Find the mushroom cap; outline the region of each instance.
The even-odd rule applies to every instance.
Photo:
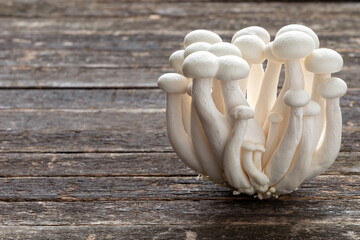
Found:
[[[280,113],[276,112],[270,112],[268,115],[267,119],[271,122],[274,123],[278,123],[283,121],[283,117]]]
[[[291,24],[286,26],[285,26],[280,29],[276,34],[276,38],[277,37],[286,32],[293,31],[299,31],[303,32],[307,34],[312,38],[314,42],[315,48],[319,48],[320,42],[319,44],[319,39],[316,33],[311,29],[310,28],[303,25],[295,24]]]
[[[318,87],[318,92],[323,98],[328,99],[340,98],[341,97],[346,94],[347,89],[347,85],[342,79],[335,77],[331,77],[331,78],[324,80]]]
[[[243,142],[241,147],[245,150],[248,151],[255,151],[256,149],[256,144],[250,141],[245,141]]]
[[[257,36],[266,44],[270,42],[270,35],[267,31],[267,30],[261,27],[257,26],[251,26],[240,30],[234,34],[231,41],[232,43],[239,37],[245,35],[255,35]]]
[[[305,58],[305,68],[310,72],[312,72],[318,74],[333,73],[338,72],[342,69],[343,65],[343,60],[340,54],[335,51],[331,49],[324,48],[320,48],[315,50],[310,54],[310,55]]]
[[[158,82],[158,87],[164,91],[171,94],[171,93],[176,94],[185,94],[187,90],[187,88],[189,81],[188,79],[180,74],[174,73],[166,73],[159,77]]]
[[[248,64],[245,60],[239,57],[231,55],[225,55],[227,56],[218,57],[218,70],[215,76],[218,80],[225,81],[237,80],[242,79],[248,76],[250,69],[249,65]]]
[[[283,59],[287,60],[292,59],[300,59],[305,57],[309,55],[314,49],[314,42],[312,38],[307,34],[303,32],[297,31],[290,31],[282,34],[277,37],[273,42],[272,51],[274,56]]]
[[[303,115],[306,116],[315,116],[320,114],[321,113],[321,109],[320,105],[316,102],[312,100],[310,100],[308,104],[303,108]]]
[[[232,55],[240,57],[242,57],[241,51],[237,47],[232,44],[225,42],[219,42],[221,43],[216,43],[210,46],[209,51],[218,57],[219,57],[227,55]]]
[[[169,62],[171,67],[172,67],[179,72],[182,72],[182,66],[184,59],[184,50],[178,50],[171,54],[171,56],[169,58]]]
[[[310,97],[308,93],[305,90],[301,89],[289,89],[284,95],[284,100],[285,104],[291,107],[302,107],[308,104]]]
[[[270,62],[274,62],[280,64],[284,64],[285,61],[282,59],[275,57],[272,52],[272,48],[273,42],[268,43],[265,47],[264,52],[265,59],[266,59]]]
[[[220,36],[213,32],[207,30],[201,29],[197,30],[195,30],[187,34],[184,39],[184,48],[186,48],[190,45],[196,42],[206,42],[212,44],[220,42],[222,42],[222,40],[220,37]]]
[[[204,42],[197,42],[190,45],[185,49],[184,54],[184,58],[185,58],[191,54],[195,52],[202,51],[208,51],[211,46],[211,44]]]
[[[234,107],[231,109],[230,115],[233,119],[238,120],[246,120],[252,118],[254,118],[254,112],[251,108],[251,107],[243,105],[239,105]]]
[[[218,70],[218,60],[216,56],[209,52],[205,51],[199,51],[189,55],[189,56],[185,58],[182,69],[185,76],[193,78],[209,78],[214,77],[216,73]]]
[[[250,64],[259,64],[263,62],[265,58],[264,59],[264,54],[265,44],[260,38],[255,35],[246,35],[238,37],[233,44],[240,49],[244,59]]]

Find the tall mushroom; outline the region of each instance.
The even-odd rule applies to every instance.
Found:
[[[224,42],[220,42],[220,43],[213,44],[209,49],[209,51],[218,57],[228,55],[232,55],[242,57],[241,51],[236,47],[233,45],[229,43]],[[213,80],[213,89],[212,96],[214,100],[215,104],[221,113],[225,114],[225,105],[222,91],[221,87],[221,83],[222,82],[215,78]]]
[[[270,181],[270,186],[275,184],[284,176],[291,164],[297,148],[301,138],[302,129],[303,125],[302,120],[303,116],[303,112],[302,108],[309,102],[310,98],[306,91],[302,89],[289,89],[284,95],[284,103],[290,107],[290,116],[288,120],[288,124],[284,134],[271,158],[267,164],[265,168],[265,174],[269,177]]]
[[[188,135],[190,135],[190,116],[191,98],[187,94],[183,94],[181,97],[181,105],[182,119],[185,130]],[[174,68],[177,72],[178,73],[182,75],[182,64],[184,60],[184,50],[178,50],[173,53],[169,58],[169,60],[170,66]]]
[[[274,186],[276,190],[276,194],[285,194],[290,193],[300,186],[306,177],[310,168],[311,163],[313,154],[316,148],[316,141],[314,141],[315,119],[316,116],[319,115],[321,110],[319,104],[311,100],[303,109],[303,128],[301,140],[299,145],[297,151],[296,155],[291,166],[284,177]]]
[[[222,184],[224,183],[222,168],[222,162],[218,163],[214,153],[213,153],[205,135],[204,131],[198,116],[195,109],[194,102],[191,102],[191,139],[197,155],[201,166],[205,172],[208,177],[215,183]],[[190,97],[192,94],[192,82],[188,85],[187,92]]]
[[[275,57],[272,53],[272,42],[266,45],[264,53],[266,59],[268,60],[266,69],[264,75],[258,99],[255,108],[255,118],[262,127],[267,116],[270,112],[276,100],[279,77],[282,65],[284,62],[284,60]]]
[[[345,94],[347,90],[347,86],[345,82],[339,78],[333,77],[324,81],[319,85],[317,90],[322,97],[326,99],[326,115],[325,136],[323,140],[318,148],[315,153],[311,164],[310,171],[307,177],[309,179],[320,174],[330,167],[335,160],[340,150],[341,144],[342,122],[342,117],[340,108],[339,103],[339,98]]]
[[[311,29],[310,28],[303,25],[297,24],[291,24],[280,28],[276,35],[276,37],[277,37],[286,32],[293,31],[298,31],[303,32],[309,35],[314,40],[315,48],[315,49],[319,48],[320,43],[317,34]],[[303,58],[301,62],[302,63],[302,67],[304,75],[305,81],[305,89],[310,95],[312,91],[312,86],[313,74],[314,73],[308,72],[304,66]]]
[[[264,54],[265,44],[258,36],[254,35],[244,35],[237,38],[236,39],[233,44],[239,48],[242,54],[244,59],[247,61],[250,66],[250,72],[248,78],[244,81],[240,82],[240,86],[243,93],[246,94],[248,102],[254,110],[256,103],[260,91],[260,87],[262,83],[263,75],[263,70],[262,63],[264,60]]]
[[[283,117],[283,121],[281,122],[277,132],[273,135],[277,138],[268,140],[275,141],[275,145],[278,145],[278,143],[282,137],[288,123],[290,108],[284,103],[283,99],[286,92],[291,89],[304,89],[304,78],[301,65],[301,59],[309,55],[313,51],[314,47],[314,42],[312,38],[307,34],[302,32],[296,31],[290,31],[282,34],[276,38],[273,42],[272,51],[275,57],[285,60],[285,77],[284,84],[272,108],[271,112],[278,112]],[[264,131],[268,133],[269,125],[269,121],[265,121],[265,125],[263,127]]]
[[[223,41],[222,40],[219,35],[213,32],[207,30],[199,29],[200,30],[195,30],[187,34],[184,39],[184,48],[188,48],[191,45],[198,42],[203,42],[211,44],[221,43]],[[214,102],[216,106],[220,112],[224,113],[224,109],[222,97],[222,93],[220,87],[220,83],[214,79],[212,83],[213,87],[212,88],[212,95]],[[197,46],[196,51],[200,51],[200,50]],[[200,49],[203,50],[207,50],[205,49]]]
[[[205,173],[202,168],[199,162],[192,144],[190,139],[186,133],[183,126],[182,122],[181,109],[181,96],[186,93],[188,83],[188,79],[181,75],[176,73],[168,73],[161,76],[158,80],[158,87],[167,93],[166,102],[166,119],[168,136],[171,144],[173,147],[176,153],[185,164],[194,170],[200,173]]]
[[[184,60],[183,67],[183,72],[185,76],[193,78],[192,96],[192,100],[194,103],[195,109],[198,115],[209,143],[218,161],[222,162],[223,151],[231,129],[230,123],[224,115],[220,112],[218,110],[215,105],[211,95],[211,84],[212,78],[216,75],[219,66],[217,57],[210,52],[200,51],[191,54]]]
[[[321,48],[313,51],[309,56],[305,58],[305,68],[310,72],[314,73],[312,88],[311,99],[319,104],[321,109],[321,114],[317,118],[315,122],[315,132],[314,136],[315,140],[315,144],[319,143],[319,140],[325,126],[325,99],[321,97],[320,93],[317,90],[319,85],[327,79],[330,78],[332,73],[338,72],[342,69],[343,65],[343,60],[340,54],[333,50],[325,48]]]

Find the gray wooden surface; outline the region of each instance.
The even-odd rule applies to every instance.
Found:
[[[0,239],[252,239],[360,239],[360,69],[360,4],[356,2],[342,3],[297,3],[275,2],[264,3],[199,1],[166,1],[64,0],[6,0],[0,2],[0,227]],[[322,46],[332,48],[341,53],[345,63],[343,71],[335,75],[347,81],[349,92],[341,101],[343,116],[343,142],[339,156],[334,165],[325,173],[303,184],[298,191],[275,200],[258,201],[246,196],[234,196],[225,188],[195,179],[196,174],[185,166],[174,154],[167,138],[165,123],[165,95],[155,86],[159,74],[172,71],[166,59],[175,50],[181,48],[183,36],[188,32],[197,28],[205,28],[218,32],[227,42],[236,30],[252,25],[264,26],[273,36],[280,27],[291,23],[306,24],[318,33]]]

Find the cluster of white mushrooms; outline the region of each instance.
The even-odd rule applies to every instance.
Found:
[[[343,65],[342,57],[334,50],[319,47],[319,38],[310,28],[301,25],[293,24],[281,28],[277,33],[275,38],[271,43],[269,33],[263,28],[256,26],[248,27],[236,32],[230,43],[224,42],[216,33],[205,30],[195,30],[186,35],[184,41],[184,50],[175,51],[170,57],[170,64],[178,72],[164,74],[158,80],[158,86],[167,93],[166,115],[168,135],[172,146],[179,158],[188,166],[199,173],[203,179],[210,179],[215,183],[225,185],[232,189],[234,194],[244,193],[263,199],[289,193],[297,189],[304,180],[317,176],[331,166],[338,154],[341,144],[342,119],[338,99],[346,93],[347,86],[344,81],[330,75],[341,70]],[[285,69],[284,83],[278,95],[277,90],[282,64]],[[265,72],[262,64],[266,58],[267,62]]]

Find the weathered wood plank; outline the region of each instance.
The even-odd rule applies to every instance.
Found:
[[[0,178],[0,201],[108,201],[131,200],[178,200],[182,199],[193,200],[218,199],[249,199],[252,197],[246,196],[232,197],[232,191],[223,186],[216,186],[210,181],[206,181],[196,180],[195,176],[187,177],[115,177],[30,177]],[[280,199],[327,199],[331,198],[344,199],[360,199],[359,193],[360,189],[360,175],[322,175],[302,184],[299,190],[289,195],[283,195]]]
[[[85,109],[106,109],[110,108],[119,109],[131,109],[136,108],[149,109],[161,109],[166,107],[165,99],[166,95],[164,92],[158,89],[72,89],[0,89],[0,109]],[[342,97],[340,103],[343,108],[360,108],[360,89],[348,89],[346,95]]]
[[[62,0],[54,1],[48,0],[44,1],[30,0],[13,0],[0,4],[0,17],[24,17],[28,18],[51,17],[116,17],[145,16],[153,14],[157,14],[161,16],[187,17],[192,16],[218,16],[227,13],[236,16],[240,13],[261,13],[282,12],[288,9],[299,9],[295,13],[309,14],[309,12],[326,13],[333,13],[355,12],[358,8],[355,3],[349,4],[337,4],[335,8],[333,3],[313,3],[301,4],[294,2],[290,4],[285,1],[262,3],[251,3],[239,0],[227,1],[216,1],[202,0],[194,2],[187,0],[182,0],[178,1],[172,0],[163,1],[159,0],[141,0],[142,4],[134,3],[131,1],[93,1],[89,0],[85,1],[78,0],[72,1]],[[200,8],[203,11],[193,11]]]
[[[131,176],[195,176],[198,174],[184,165],[176,155],[175,153],[95,153],[69,154],[53,154],[21,153],[4,153],[0,155],[0,177],[28,177],[32,176],[43,177],[53,177],[86,176],[90,177]],[[332,167],[327,170],[325,174],[330,175],[360,175],[360,170],[358,160],[360,157],[360,152],[341,152]]]
[[[0,115],[0,137],[1,135],[0,148],[0,152],[87,152],[108,151],[112,152],[133,151],[168,151],[172,149],[167,138],[164,109],[153,109],[143,110],[139,109],[127,110],[118,109],[88,110],[56,110],[20,109],[18,110],[2,110],[2,115]],[[343,151],[355,151],[359,150],[359,138],[360,132],[357,127],[359,126],[360,112],[355,108],[349,109],[343,108],[343,115],[344,125],[350,126],[343,129]]]
[[[297,239],[304,239],[323,240],[324,238],[333,240],[356,239],[360,234],[359,226],[355,223],[352,223],[330,220],[323,222],[308,220],[301,220],[293,224],[288,223],[280,224],[274,224],[263,222],[256,224],[251,224],[243,223],[238,225],[230,224],[217,223],[213,225],[198,223],[190,225],[175,224],[171,225],[110,225],[70,226],[0,226],[0,238],[11,240],[19,239],[24,240],[41,239],[54,240],[63,239],[72,240],[85,239],[89,240],[94,239],[120,240],[137,239],[149,240],[156,239],[228,239],[234,240],[251,239],[258,240],[266,238],[270,238],[274,240]]]
[[[165,109],[117,109],[111,108],[109,109],[90,109],[84,110],[74,109],[62,110],[16,109],[2,110],[0,117],[0,152],[46,152],[50,153],[57,152],[124,152],[133,151],[137,152],[148,151],[170,151],[172,150],[167,137],[165,119]],[[360,151],[359,137],[360,111],[356,108],[342,108],[344,125],[342,151]]]
[[[190,226],[198,224],[209,226],[219,225],[238,226],[274,226],[311,224],[315,226],[318,224],[341,225],[353,224],[357,225],[360,219],[359,210],[359,200],[352,200],[342,201],[329,197],[323,200],[301,199],[276,199],[262,201],[250,199],[211,200],[189,201],[122,201],[108,202],[104,201],[94,202],[0,202],[2,226],[36,226],[81,225],[94,227],[98,225],[106,225],[111,226],[124,225],[128,226],[135,225],[161,224],[166,225],[185,225]]]

